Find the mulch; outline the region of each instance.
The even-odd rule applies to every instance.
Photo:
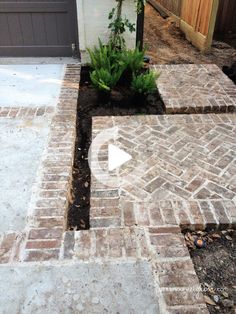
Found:
[[[211,314],[231,314],[235,313],[236,305],[236,230],[228,229],[229,230],[205,232],[204,231],[192,232],[186,232],[185,237],[186,243],[189,249],[192,260],[197,274],[203,290],[204,296],[208,309]],[[199,241],[203,247],[197,247]]]

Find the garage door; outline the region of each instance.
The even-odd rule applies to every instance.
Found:
[[[77,44],[77,28],[76,5],[75,0],[19,0],[14,2],[13,0],[0,0],[0,56],[72,56],[72,50]]]

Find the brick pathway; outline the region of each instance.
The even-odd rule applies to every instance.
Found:
[[[83,232],[76,232],[66,236],[73,239],[73,248],[68,245],[69,241],[65,239],[65,255],[85,260],[96,260],[119,259],[124,260],[132,257],[150,260],[158,285],[159,298],[163,301],[162,306],[170,313],[183,313],[187,310],[191,313],[207,313],[202,294],[195,291],[200,291],[200,286],[181,232],[185,228],[200,230],[209,227],[236,227],[236,115],[232,114],[198,114],[194,115],[137,116],[117,117],[94,117],[93,122],[93,133],[94,137],[105,129],[113,127],[118,128],[118,136],[110,141],[131,155],[133,159],[112,173],[110,177],[102,177],[101,181],[93,176],[91,190],[91,230]],[[106,160],[107,145],[102,145],[101,160]],[[103,161],[102,166],[106,167]]]
[[[234,83],[215,65],[210,64],[206,65],[193,65],[155,65],[154,68],[159,72],[161,72],[161,76],[158,80],[158,88],[166,106],[166,113],[193,113],[226,112],[235,112],[236,108],[236,92]]]
[[[150,270],[154,284],[150,289],[152,300],[155,287],[153,306],[159,305],[161,313],[188,313],[201,314],[208,313],[197,277],[181,231],[187,227],[193,229],[236,227],[236,115],[232,113],[208,114],[209,111],[226,112],[235,110],[235,86],[213,65],[201,66],[190,65],[174,66],[156,66],[162,73],[159,83],[160,92],[167,106],[167,113],[203,112],[206,114],[151,116],[109,117],[94,117],[93,122],[93,138],[107,128],[118,128],[118,136],[110,141],[132,155],[133,159],[100,181],[92,176],[91,195],[91,229],[84,231],[66,231],[65,215],[68,205],[74,147],[79,67],[71,64],[67,69],[57,110],[53,112],[49,142],[31,204],[26,227],[21,233],[7,233],[0,237],[0,263],[7,264],[14,262],[22,263],[29,262],[57,261],[58,265],[71,265],[79,260],[80,267],[86,264],[87,273],[96,265],[101,265],[106,274],[107,265],[116,265],[118,273],[123,266],[122,275],[126,274],[130,262],[136,268],[141,261],[144,268]],[[41,107],[31,112],[20,109],[5,108],[0,111],[0,116],[11,118],[21,115],[42,115],[49,109]],[[107,142],[99,154],[100,165],[105,169],[107,165]],[[92,309],[100,309],[100,305],[92,304]],[[117,286],[110,288],[118,290]]]
[[[187,116],[189,115],[157,116],[113,117],[113,126],[118,127],[119,133],[114,143],[134,157],[132,161],[125,164],[112,177],[117,186],[110,188],[104,187],[104,181],[99,182],[95,179],[95,186],[92,184],[91,205],[91,227],[142,226],[166,226],[179,225],[183,228],[202,229],[208,226],[232,227],[236,225],[236,214],[235,210],[236,190],[236,115],[228,114],[217,115],[213,114]],[[95,133],[102,131],[108,117],[93,118],[93,129]]]

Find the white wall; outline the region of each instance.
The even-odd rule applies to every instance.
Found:
[[[110,32],[108,29],[109,22],[108,15],[112,8],[117,4],[115,0],[77,0],[77,14],[78,18],[79,38],[79,42],[82,60],[82,64],[88,61],[86,49],[92,47],[98,43],[98,36],[104,43],[108,40]],[[137,15],[135,9],[134,0],[125,0],[123,4],[123,13],[131,22],[136,24]],[[136,34],[135,32],[131,33],[127,31],[125,37],[127,46],[131,48],[135,47]]]

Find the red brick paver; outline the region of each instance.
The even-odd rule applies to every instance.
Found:
[[[235,208],[236,194],[236,157],[235,153],[236,145],[236,115],[231,114],[209,115],[148,116],[130,117],[113,117],[113,126],[118,127],[120,133],[114,143],[127,151],[134,159],[123,166],[114,175],[118,188],[104,187],[105,182],[93,178],[91,194],[91,227],[142,226],[158,226],[179,225],[183,228],[202,229],[206,227],[230,227],[236,225],[236,212]],[[102,130],[101,119],[94,118],[93,123],[95,131]]]
[[[203,65],[189,64],[185,65],[155,65],[154,68],[159,72],[161,72],[161,76],[158,80],[158,87],[161,95],[166,106],[166,113],[206,113],[213,112],[217,113],[224,112],[236,112],[236,91],[234,83],[214,64]]]

